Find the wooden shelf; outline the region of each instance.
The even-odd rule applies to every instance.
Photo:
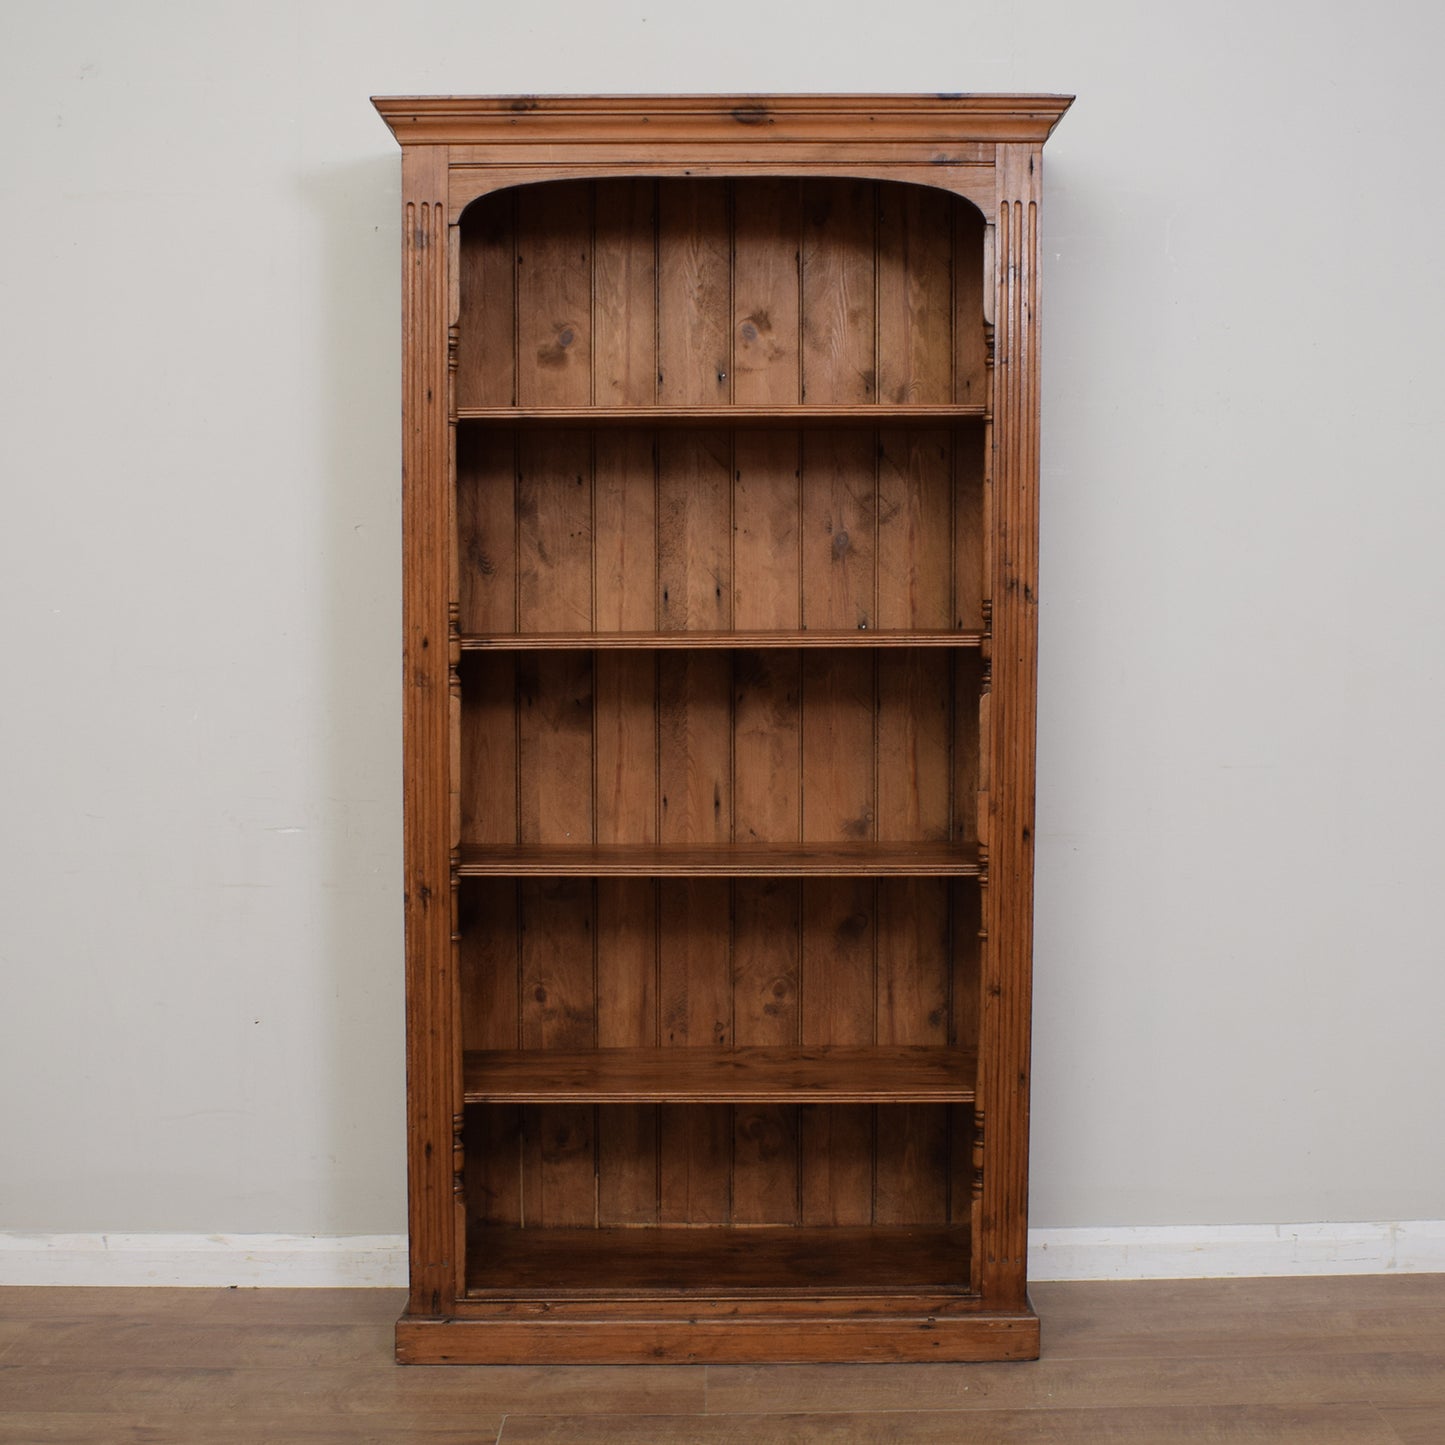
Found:
[[[986,636],[982,631],[948,630],[819,629],[815,630],[617,632],[570,632],[461,635],[460,644],[462,651],[607,650],[767,649],[862,647],[867,648],[908,648],[929,647],[980,648]]]
[[[872,428],[881,427],[930,427],[988,420],[988,411],[983,405],[894,405],[880,404],[825,406],[761,406],[509,407],[459,407],[455,414],[457,421],[526,428],[554,426],[575,427],[627,427],[638,428],[720,426],[754,429],[819,426]]]
[[[976,845],[926,842],[849,843],[608,845],[580,844],[464,845],[459,849],[458,870],[461,877],[588,876],[676,877],[806,877],[810,876],[893,877],[977,876],[981,872]]]
[[[475,1227],[468,1233],[466,1294],[592,1298],[609,1295],[675,1296],[702,1290],[710,1299],[737,1293],[773,1295],[804,1294],[811,1297],[872,1292],[895,1295],[917,1290],[968,1293],[969,1231],[965,1225],[909,1227],[648,1227],[595,1229]]]
[[[578,1051],[504,1050],[468,1052],[465,1057],[464,1090],[467,1103],[768,1103],[863,1104],[968,1102],[973,1099],[977,1063],[971,1052],[941,1047],[832,1047],[806,1048],[620,1048]]]

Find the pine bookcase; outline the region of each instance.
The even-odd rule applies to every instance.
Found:
[[[1040,1342],[1025,1280],[1038,464],[1038,225],[1041,145],[1070,102],[1048,96],[378,99],[402,150],[404,271],[405,884],[411,1293],[396,1342],[403,1362],[930,1360],[1034,1358]]]

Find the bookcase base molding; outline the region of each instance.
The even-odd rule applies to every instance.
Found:
[[[494,1315],[432,1320],[403,1315],[397,1326],[397,1358],[401,1363],[452,1364],[592,1363],[597,1364],[891,1362],[975,1362],[1037,1359],[1040,1352],[1039,1321],[1031,1309],[1010,1313],[980,1310],[965,1314],[899,1312],[871,1317],[846,1301],[829,1303],[829,1313],[736,1312],[724,1319],[693,1313],[684,1318],[645,1309],[620,1316],[591,1315],[529,1319],[500,1309]]]
[[[1038,234],[1042,144],[1070,102],[1052,96],[672,97],[378,99],[402,150],[405,895],[410,1292],[395,1340],[401,1363],[993,1360],[1037,1358],[1040,1336],[1025,1280],[1037,584]]]

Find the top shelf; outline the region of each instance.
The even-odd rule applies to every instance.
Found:
[[[461,407],[455,413],[457,421],[509,427],[685,427],[703,424],[755,428],[796,428],[812,426],[873,428],[940,426],[989,420],[989,412],[983,405],[910,405],[868,404],[829,406],[763,406],[509,407]]]

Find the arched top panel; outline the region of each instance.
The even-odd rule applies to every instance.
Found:
[[[467,205],[458,222],[458,408],[522,407],[988,405],[990,230],[978,205],[935,186],[858,176],[632,177],[556,180],[499,188]]]
[[[500,191],[566,180],[701,178],[735,180],[753,177],[801,180],[869,180],[892,184],[914,185],[945,191],[973,205],[987,218],[995,208],[997,185],[992,147],[986,157],[978,158],[949,153],[919,163],[814,161],[778,159],[771,164],[756,161],[746,164],[727,159],[681,163],[622,161],[607,164],[594,157],[574,164],[519,165],[475,164],[453,161],[448,174],[448,212],[454,225],[471,204]]]

